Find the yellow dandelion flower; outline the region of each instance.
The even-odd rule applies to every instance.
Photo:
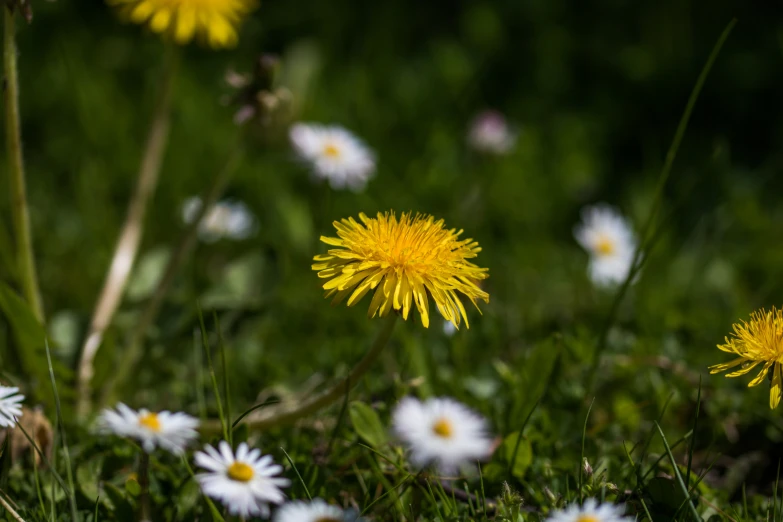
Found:
[[[735,377],[746,374],[763,363],[761,371],[747,386],[752,387],[758,385],[767,377],[771,377],[770,402],[770,408],[774,409],[779,405],[781,398],[781,385],[783,374],[783,310],[779,310],[773,307],[770,312],[763,309],[752,314],[749,322],[736,323],[733,327],[732,339],[726,338],[724,345],[717,345],[720,350],[738,355],[735,359],[726,363],[715,365],[709,368],[711,375],[739,366],[739,369],[727,374],[726,377]]]
[[[424,326],[429,327],[429,298],[433,300],[443,317],[458,327],[461,319],[468,325],[465,309],[457,292],[463,293],[478,309],[477,298],[489,303],[489,295],[478,287],[478,281],[488,277],[488,269],[479,267],[467,260],[477,256],[481,249],[472,239],[458,239],[463,230],[444,229],[444,220],[436,220],[430,215],[403,213],[398,219],[394,212],[380,213],[374,219],[360,213],[361,224],[352,218],[334,222],[338,237],[320,237],[321,241],[338,248],[330,249],[326,255],[315,256],[312,269],[318,271],[319,278],[330,279],[322,286],[326,291],[325,297],[333,296],[332,305],[338,304],[348,297],[347,306],[353,306],[371,290],[375,289],[368,313],[369,317],[387,315],[392,308],[400,312],[407,321],[413,303],[417,308]]]
[[[256,6],[256,0],[106,0],[111,5],[116,6],[122,15],[135,23],[148,25],[154,32],[167,34],[179,44],[186,44],[196,36],[203,39],[213,48],[223,48],[237,45],[237,27],[242,18]]]

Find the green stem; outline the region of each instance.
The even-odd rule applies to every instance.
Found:
[[[241,146],[237,146],[230,155],[222,170],[218,173],[202,198],[202,204],[196,216],[188,226],[173,251],[151,298],[145,307],[131,335],[130,340],[122,354],[113,379],[108,385],[104,393],[104,402],[111,398],[133,373],[136,365],[141,357],[144,339],[154,323],[163,302],[169,291],[179,269],[196,242],[199,227],[207,213],[220,197],[240,162],[243,152]]]
[[[600,334],[593,354],[586,387],[587,392],[586,397],[592,397],[601,355],[606,348],[609,332],[614,324],[623,299],[646,259],[643,254],[653,235],[652,228],[663,201],[663,192],[671,172],[673,164],[682,141],[694,108],[711,69],[719,54],[721,49],[737,22],[736,18],[732,19],[722,33],[713,48],[691,92],[667,153],[664,164],[658,178],[652,205],[641,230],[640,236],[641,240],[635,249],[633,259],[625,279],[616,294]]]
[[[397,319],[397,314],[393,311],[384,321],[370,349],[345,378],[329,390],[318,396],[306,401],[293,409],[263,410],[263,417],[249,418],[243,422],[252,430],[266,430],[276,427],[290,424],[300,419],[317,412],[347,395],[351,390],[366,373],[382,352],[390,339]],[[216,420],[202,422],[200,430],[206,434],[217,434],[221,432],[221,423]]]
[[[25,175],[20,124],[19,95],[17,61],[17,51],[15,39],[16,30],[14,13],[5,5],[4,10],[4,32],[3,51],[5,86],[5,125],[11,195],[11,206],[17,251],[17,267],[24,296],[39,322],[44,323],[44,312],[39,288],[33,251],[29,212],[26,191]]]
[[[149,481],[149,468],[150,460],[149,455],[146,451],[142,450],[139,462],[138,479],[140,487],[139,504],[139,518],[140,522],[146,522],[150,520],[150,510]]]
[[[103,336],[120,304],[127,283],[140,246],[147,206],[155,191],[169,134],[170,124],[170,111],[174,77],[176,68],[176,54],[173,49],[168,53],[163,72],[162,84],[149,131],[139,172],[135,192],[129,204],[127,215],[112,257],[112,261],[92,317],[90,328],[83,347],[77,375],[78,404],[76,409],[80,415],[85,415],[90,409],[90,385],[94,372],[93,361],[102,342]]]

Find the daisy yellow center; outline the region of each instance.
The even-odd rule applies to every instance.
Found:
[[[340,154],[340,149],[336,146],[335,145],[330,143],[324,146],[323,153],[326,156],[331,158],[335,158],[339,156]]]
[[[580,515],[576,520],[576,522],[600,522],[600,519],[594,515],[590,514],[591,515]]]
[[[442,438],[449,439],[453,436],[453,427],[450,421],[446,419],[441,418],[433,424],[432,429],[433,433],[438,436]]]
[[[749,322],[743,321],[734,325],[731,338],[726,338],[725,343],[717,347],[722,351],[734,354],[736,358],[728,362],[711,366],[710,373],[714,374],[734,368],[726,377],[735,377],[744,375],[755,369],[760,367],[760,372],[748,383],[750,387],[760,385],[765,379],[770,378],[770,408],[774,409],[779,405],[783,391],[783,310],[779,310],[773,307],[770,311],[762,310],[753,313]]]
[[[611,239],[606,236],[600,236],[596,244],[596,250],[599,255],[611,255],[615,250],[615,244]]]
[[[346,298],[348,306],[353,306],[370,291],[374,290],[369,312],[370,317],[387,315],[392,309],[400,311],[406,320],[414,304],[426,328],[429,324],[429,299],[434,300],[439,312],[457,327],[463,318],[467,323],[467,316],[458,292],[475,304],[478,299],[489,302],[489,295],[478,286],[478,282],[488,277],[487,270],[470,262],[482,249],[471,239],[460,239],[463,230],[445,229],[443,220],[435,220],[432,216],[403,213],[399,218],[392,212],[378,213],[375,219],[360,213],[361,224],[352,218],[334,222],[338,237],[321,237],[322,242],[338,248],[330,249],[327,255],[316,256],[312,268],[319,272],[319,277],[330,279],[323,286],[328,296],[334,296],[333,304],[337,304]]]
[[[254,471],[252,467],[242,462],[235,461],[228,467],[227,474],[229,478],[235,481],[242,482],[248,482],[252,479],[254,475]]]
[[[157,414],[155,413],[147,413],[140,416],[138,421],[140,425],[156,433],[161,431],[161,424]]]

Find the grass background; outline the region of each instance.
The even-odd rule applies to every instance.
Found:
[[[220,319],[227,352],[234,413],[270,396],[284,397],[303,388],[314,375],[329,381],[360,358],[379,324],[365,318],[368,299],[352,309],[329,307],[310,268],[312,256],[327,249],[317,241],[335,219],[391,209],[431,212],[481,242],[480,265],[490,268],[490,304],[470,316],[471,328],[448,338],[436,320],[428,331],[414,318],[398,326],[391,347],[354,394],[386,425],[390,407],[405,393],[454,396],[482,412],[508,444],[542,393],[515,464],[504,445],[481,473],[488,498],[502,496],[504,482],[524,497],[533,521],[578,491],[582,428],[587,412],[586,370],[614,294],[593,289],[586,276],[586,255],[571,237],[582,206],[603,200],[623,210],[639,228],[649,211],[659,170],[690,91],[715,41],[732,16],[740,19],[706,82],[664,194],[660,235],[639,281],[626,296],[610,335],[587,428],[584,452],[636,509],[639,495],[624,495],[636,483],[622,446],[641,443],[632,456],[652,471],[639,487],[656,520],[691,517],[668,489],[673,470],[666,459],[652,466],[665,449],[651,422],[658,418],[672,443],[693,428],[700,378],[702,402],[692,455],[697,474],[710,467],[697,504],[702,515],[715,514],[708,502],[738,520],[781,516],[769,506],[783,445],[783,419],[768,407],[767,384],[747,391],[743,381],[708,375],[705,366],[726,360],[715,348],[736,320],[763,306],[780,305],[783,252],[779,245],[781,223],[783,8],[772,4],[666,1],[641,5],[609,0],[578,4],[557,0],[450,2],[383,1],[365,4],[339,0],[330,2],[267,1],[245,22],[238,49],[220,53],[194,45],[182,49],[175,91],[171,137],[133,280],[99,355],[96,387],[110,375],[169,250],[183,232],[180,208],[184,199],[205,189],[240,139],[249,149],[226,193],[247,203],[256,215],[258,230],[249,241],[200,244],[184,266],[153,330],[148,332],[144,358],[121,399],[134,406],[217,414],[194,333],[199,302],[210,326],[213,313]],[[35,20],[19,30],[22,116],[35,247],[72,456],[76,454],[79,507],[89,521],[98,491],[100,520],[121,520],[122,502],[136,502],[126,484],[136,453],[93,436],[72,416],[72,373],[131,193],[162,63],[164,44],[140,27],[121,24],[101,1],[61,1],[35,4]],[[282,56],[281,83],[293,90],[295,119],[343,124],[367,141],[379,156],[378,173],[363,193],[337,192],[317,183],[294,161],[282,127],[241,137],[223,100],[232,93],[223,80],[226,70],[249,71],[262,51]],[[358,426],[363,408],[356,405],[352,422],[333,408],[295,427],[251,437],[283,462],[280,446],[288,451],[313,494],[362,509],[407,475],[355,442],[375,442],[376,450],[399,459],[397,449]],[[0,355],[6,377],[55,418],[46,370],[25,375],[21,358],[42,348],[36,328],[27,324],[28,342],[14,335],[20,319],[9,313],[0,322]],[[369,510],[380,520],[409,518],[483,518],[481,511],[418,487],[408,487],[400,501],[388,494]],[[209,516],[180,463],[163,456],[153,488],[160,519],[190,520]],[[484,157],[468,150],[464,141],[470,118],[483,108],[501,109],[520,130],[516,149],[505,158]],[[0,197],[0,280],[15,287],[8,197]],[[5,473],[10,494],[37,520],[35,484],[23,465]],[[689,442],[674,449],[678,462],[685,463]],[[305,488],[297,482],[290,496],[301,497]]]

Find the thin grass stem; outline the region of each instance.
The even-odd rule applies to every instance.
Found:
[[[240,143],[236,147],[230,154],[223,167],[214,178],[211,185],[201,197],[202,204],[192,221],[188,224],[178,242],[174,247],[150,300],[146,304],[123,352],[114,377],[104,393],[104,402],[110,400],[116,391],[122,387],[133,373],[143,353],[144,340],[156,320],[161,307],[171,288],[176,276],[196,242],[199,228],[207,214],[219,199],[237,168],[244,153]]]
[[[88,334],[83,346],[77,373],[77,413],[82,417],[88,413],[91,405],[91,382],[94,372],[94,359],[102,343],[104,332],[109,326],[119,306],[140,246],[146,213],[148,205],[156,189],[169,134],[170,124],[171,101],[177,60],[174,48],[168,48],[162,73],[161,87],[155,107],[136,183],[135,191],[129,203],[125,221],[122,227],[112,258],[111,263],[93,313]]]
[[[665,436],[665,435],[658,422],[656,420],[655,425],[662,439],[663,443],[672,465],[675,476],[684,496],[687,500],[687,504],[696,521],[702,521],[701,517],[695,507],[690,497],[690,493],[684,481],[681,473]]]
[[[676,130],[657,181],[651,208],[641,229],[640,236],[641,240],[635,250],[628,274],[618,290],[613,301],[606,319],[598,337],[598,341],[594,350],[588,376],[586,389],[588,396],[592,396],[601,356],[606,347],[609,332],[614,324],[618,312],[624,297],[647,258],[643,254],[654,232],[652,228],[662,204],[664,190],[671,173],[672,167],[686,130],[694,108],[711,69],[729,35],[737,23],[737,19],[732,19],[719,37],[699,75],[690,95]]]
[[[323,394],[305,401],[292,409],[283,409],[279,411],[270,410],[265,416],[256,418],[248,418],[244,421],[251,430],[265,430],[275,427],[290,424],[300,419],[317,412],[345,396],[350,390],[370,368],[380,355],[391,337],[397,317],[397,313],[391,313],[384,321],[381,328],[370,349],[345,378]],[[201,432],[206,434],[219,432],[221,425],[218,421],[210,420],[202,423],[200,428]]]

